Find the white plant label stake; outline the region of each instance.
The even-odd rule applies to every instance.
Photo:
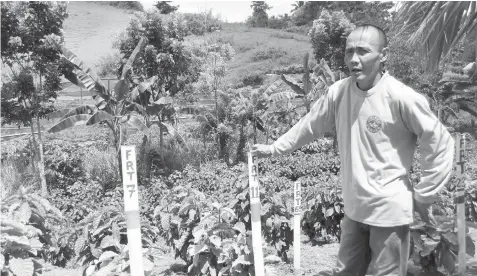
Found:
[[[254,260],[255,276],[264,276],[264,264],[262,247],[261,228],[261,222],[260,218],[261,214],[260,207],[260,190],[258,176],[258,159],[255,155],[254,157],[249,151],[248,156],[249,182],[250,194],[251,223],[252,229],[252,244],[253,248]]]
[[[127,226],[127,233],[129,253],[131,275],[143,276],[144,274],[142,255],[142,247],[141,234],[139,210],[136,160],[135,146],[121,146],[121,154],[123,178],[124,204]]]
[[[294,269],[295,275],[301,275],[300,266],[300,237],[301,229],[300,225],[301,207],[301,182],[297,180],[294,184],[294,225],[293,223],[294,229]]]
[[[466,250],[465,209],[465,143],[465,134],[457,134],[456,145],[456,149],[457,183],[456,188],[455,199],[457,206],[457,217],[458,239],[459,250],[458,255],[458,276],[466,276]]]

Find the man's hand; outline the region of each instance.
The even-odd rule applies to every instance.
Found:
[[[257,156],[259,158],[267,158],[273,155],[272,154],[272,153],[269,145],[261,144],[256,144],[251,147],[251,153],[253,156]]]
[[[432,204],[430,203],[424,203],[418,202],[415,198],[414,201],[414,211],[418,212],[418,213],[423,221],[427,224],[429,224],[433,226],[437,225],[437,222],[434,217],[432,213]]]

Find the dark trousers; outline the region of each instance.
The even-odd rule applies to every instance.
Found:
[[[341,238],[338,256],[337,267],[333,270],[333,275],[338,276],[356,276],[373,275],[377,276],[392,275],[406,276],[410,247],[410,238],[409,225],[398,226],[394,227],[379,227],[367,225],[350,219],[345,215],[341,223]]]

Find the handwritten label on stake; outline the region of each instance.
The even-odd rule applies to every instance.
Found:
[[[127,231],[131,275],[143,276],[144,274],[142,255],[142,250],[141,233],[139,211],[137,177],[136,158],[135,147],[133,146],[121,146],[122,174],[123,174],[124,206],[126,215]]]
[[[252,233],[252,244],[253,248],[254,260],[255,276],[264,276],[264,264],[262,248],[261,228],[260,211],[260,190],[258,176],[258,159],[255,155],[254,157],[249,151],[248,156],[249,182],[250,194],[251,219]]]
[[[457,217],[458,239],[459,248],[458,257],[458,276],[466,276],[466,253],[465,212],[465,134],[457,134],[456,138],[456,161],[457,181],[456,188],[455,199],[457,206]]]
[[[294,184],[294,240],[294,271],[295,275],[301,275],[300,266],[300,237],[301,229],[300,225],[301,203],[301,182],[297,181]]]

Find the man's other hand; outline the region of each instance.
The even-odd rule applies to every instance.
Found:
[[[433,226],[437,225],[437,222],[434,217],[432,213],[432,203],[421,203],[414,199],[414,211],[418,212],[422,220],[423,221],[427,224],[429,224]]]
[[[272,154],[272,153],[269,145],[261,144],[256,144],[251,147],[251,151],[250,151],[253,156],[257,156],[259,158],[267,158],[273,155]]]

